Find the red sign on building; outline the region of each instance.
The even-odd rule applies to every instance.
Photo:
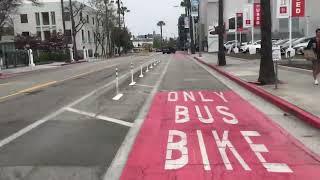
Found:
[[[305,0],[292,0],[292,17],[304,17],[305,15]]]
[[[254,3],[254,27],[259,27],[261,24],[261,4],[259,3]]]

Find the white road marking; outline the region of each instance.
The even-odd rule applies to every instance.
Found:
[[[121,120],[116,119],[109,117],[104,116],[93,113],[83,111],[69,107],[65,108],[65,110],[79,114],[94,118],[101,120],[102,120],[118,124],[129,127],[132,127],[133,125],[133,123],[128,122]]]
[[[141,84],[135,84],[135,86],[139,86],[143,87],[154,88],[154,86],[147,85]]]
[[[75,101],[50,114],[47,116],[43,117],[43,118],[38,120],[22,129],[6,138],[1,140],[0,143],[0,148],[9,143],[20,137],[25,134],[34,129],[40,125],[46,122],[60,114],[64,112],[66,108],[71,107],[79,103],[95,94],[100,91],[108,87],[113,85],[115,82],[115,80],[114,80],[94,90]],[[118,79],[122,79],[131,74],[132,73],[128,73],[123,75]],[[143,65],[150,63],[150,60],[146,62]],[[140,68],[136,68],[135,71],[138,71],[139,69]]]
[[[116,155],[108,169],[103,179],[106,180],[116,180],[120,179],[121,174],[127,160],[130,152],[134,143],[135,139],[138,134],[150,107],[152,102],[152,100],[158,89],[162,80],[163,80],[164,76],[166,73],[172,58],[172,56],[168,61],[164,69],[155,85],[142,108],[141,108],[136,120],[135,119],[134,124],[132,128],[130,129]]]
[[[157,73],[151,72],[148,74],[155,75],[160,75],[162,73]]]
[[[136,84],[136,82],[132,82],[128,85],[132,86]]]
[[[120,93],[118,94],[114,97],[112,98],[115,102],[116,101],[120,100],[123,96],[124,95]]]

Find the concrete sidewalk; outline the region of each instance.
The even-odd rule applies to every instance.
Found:
[[[279,66],[279,78],[283,83],[279,85],[278,89],[275,89],[274,85],[258,86],[275,96],[279,97],[308,112],[320,118],[320,108],[319,104],[320,100],[320,86],[313,85],[313,81],[312,72],[308,70],[304,70],[300,69]],[[260,64],[259,60],[249,60],[227,57],[227,66],[219,68],[247,82],[256,82],[258,78],[259,72],[259,68]],[[213,54],[203,54],[202,60],[209,64],[216,65],[217,63],[217,55]]]

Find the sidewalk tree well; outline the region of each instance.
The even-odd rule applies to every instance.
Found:
[[[161,39],[160,43],[160,47],[162,50],[163,36],[163,26],[165,26],[166,25],[164,21],[160,21],[157,23],[157,27],[158,25],[160,27]]]
[[[262,84],[270,84],[274,83],[276,79],[274,70],[274,66],[272,56],[272,34],[271,30],[272,24],[271,17],[270,0],[261,0],[261,51],[261,55],[260,68],[258,81]]]

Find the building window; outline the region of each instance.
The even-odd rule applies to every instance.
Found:
[[[89,15],[87,15],[87,23],[89,23]]]
[[[90,31],[88,31],[88,41],[90,44],[91,40]]]
[[[37,31],[36,34],[38,38],[42,39],[42,36],[41,31]]]
[[[51,36],[50,31],[43,31],[44,35],[44,40],[49,40]]]
[[[66,41],[68,44],[72,44],[72,41],[71,30],[65,30]]]
[[[27,14],[22,14],[20,15],[21,23],[28,23],[28,18]]]
[[[52,35],[55,36],[57,35],[57,33],[56,29],[53,29],[52,31]]]
[[[80,13],[80,21],[84,20],[83,19],[83,15],[81,11]]]
[[[71,20],[70,16],[70,12],[64,12],[64,20],[66,21],[70,21]]]
[[[52,25],[55,25],[56,24],[55,13],[56,12],[51,12],[51,19]]]
[[[93,16],[92,18],[92,20],[93,26],[95,24],[95,20]]]
[[[85,37],[84,30],[82,30],[82,40],[83,44],[85,41]]]
[[[28,32],[22,32],[22,36],[27,37],[31,34]]]
[[[49,13],[47,12],[42,12],[42,17],[43,25],[49,25],[50,24],[49,17]]]
[[[35,13],[36,21],[36,25],[40,26],[40,17],[39,13]]]

